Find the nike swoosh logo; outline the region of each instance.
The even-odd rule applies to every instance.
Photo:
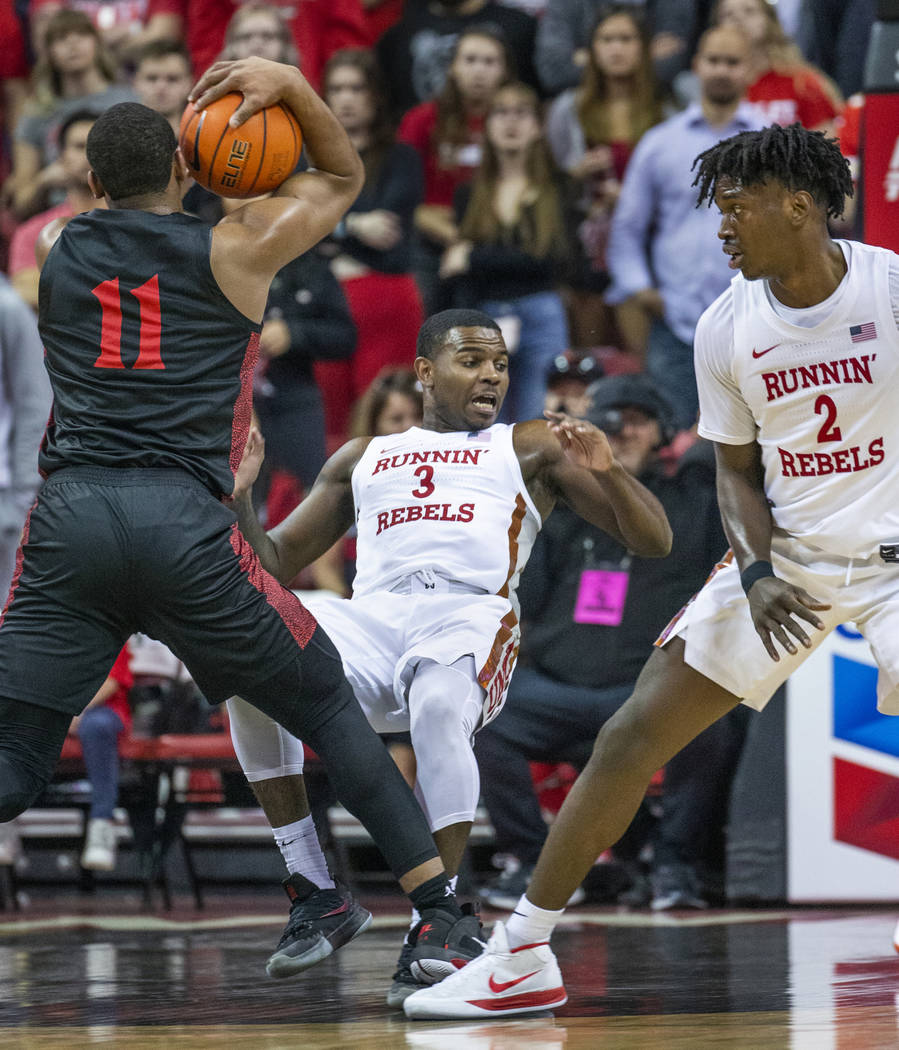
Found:
[[[782,344],[777,343],[760,352],[753,348],[752,354],[753,358],[759,358],[770,352],[770,351]]]
[[[493,975],[491,973],[488,983],[490,989],[493,993],[498,994],[506,990],[519,984],[530,977],[538,973],[538,970],[507,982],[496,982]]]

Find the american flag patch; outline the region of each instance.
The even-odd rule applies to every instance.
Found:
[[[857,343],[874,339],[877,337],[875,322],[868,322],[863,324],[851,326],[849,330],[852,342]]]
[[[472,431],[467,433],[467,441],[474,441],[489,442],[491,438],[491,434],[486,431]]]

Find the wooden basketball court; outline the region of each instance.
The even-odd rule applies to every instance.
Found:
[[[266,978],[263,967],[285,920],[278,889],[217,893],[202,912],[182,901],[170,912],[144,913],[137,893],[104,888],[90,897],[42,891],[24,910],[0,912],[0,1046],[34,1050],[80,1050],[88,1047],[253,1050],[628,1050],[719,1050],[876,1050],[899,1047],[899,957],[891,946],[895,913],[871,909],[714,911],[658,915],[609,909],[571,909],[553,939],[571,999],[555,1016],[487,1022],[410,1022],[383,1002],[406,920],[403,899],[376,893],[361,898],[376,912],[372,928],[328,960],[295,979],[277,982]]]

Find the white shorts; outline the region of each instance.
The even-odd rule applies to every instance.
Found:
[[[382,592],[348,600],[323,592],[302,595],[303,604],[314,614],[339,651],[348,680],[372,727],[379,732],[401,732],[409,730],[408,691],[418,663],[428,660],[447,666],[466,655],[473,655],[478,681],[486,693],[480,727],[496,716],[504,702],[518,650],[519,632],[517,620],[509,600],[495,595],[471,593],[402,594]]]
[[[777,663],[769,657],[753,625],[735,561],[728,555],[715,569],[704,586],[667,626],[655,645],[664,646],[672,637],[681,636],[685,643],[685,662],[757,710],[762,710],[774,692],[837,625],[852,621],[870,644],[879,671],[877,692],[879,712],[899,715],[899,565],[885,564],[877,555],[860,561],[826,554],[776,531],[772,543],[772,565],[777,575],[830,605],[831,609],[816,613],[826,627],[822,632],[800,620],[813,645],[809,651],[800,645],[793,656],[776,644],[781,657]]]

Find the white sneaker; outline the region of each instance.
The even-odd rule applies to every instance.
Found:
[[[88,823],[84,849],[80,859],[81,867],[88,870],[113,871],[116,865],[116,852],[117,844],[116,829],[112,820],[105,818],[91,818]]]
[[[555,957],[547,942],[510,949],[504,923],[497,921],[486,949],[482,954],[432,987],[419,990],[404,1000],[403,1008],[407,1017],[414,1019],[493,1017],[550,1010],[563,1005],[568,999]]]
[[[11,821],[4,823],[0,823],[0,866],[10,866],[16,864],[22,854],[21,840],[15,823]]]

